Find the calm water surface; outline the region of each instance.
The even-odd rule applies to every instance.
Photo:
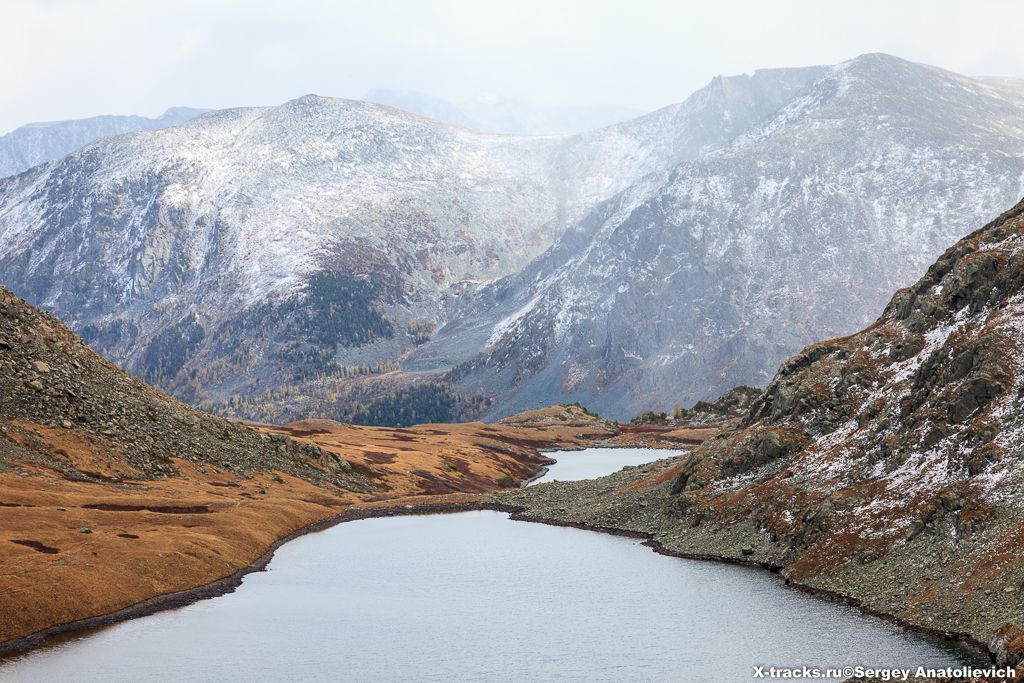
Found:
[[[579,451],[546,452],[545,455],[557,459],[556,463],[542,476],[530,484],[533,485],[550,481],[571,481],[601,477],[619,470],[626,466],[636,466],[682,453],[684,450],[670,450],[635,448],[603,448],[599,449],[587,449]]]
[[[753,665],[953,665],[969,656],[962,651],[927,641],[850,610],[785,589],[774,576],[759,570],[659,556],[633,540],[572,529],[509,521],[503,513],[485,511],[446,515],[389,518],[350,522],[296,540],[279,549],[267,571],[248,575],[236,593],[128,622],[0,664],[0,681],[673,681],[729,683],[751,680]],[[561,468],[587,453],[555,454]]]

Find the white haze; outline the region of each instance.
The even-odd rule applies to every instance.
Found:
[[[839,62],[861,53],[879,51],[973,75],[1024,76],[1024,55],[1018,40],[1024,4],[1013,0],[950,1],[946,0],[865,0],[855,3],[775,1],[680,3],[654,0],[521,0],[502,2],[479,0],[411,0],[268,2],[257,0],[0,0],[0,132],[28,122],[114,113],[156,114],[175,105],[214,107],[277,103],[307,93],[354,97],[379,87],[420,91],[458,102],[494,96],[551,107],[605,105],[647,110],[681,99],[716,75],[749,72],[757,68]]]

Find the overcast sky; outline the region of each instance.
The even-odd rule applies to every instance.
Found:
[[[1018,36],[1024,21],[1024,3],[1019,0],[859,0],[855,2],[752,0],[748,2],[649,0],[304,0],[266,2],[257,0],[0,0],[0,133],[28,122],[114,113],[157,114],[171,106],[221,107],[278,103],[306,93],[358,97],[374,86],[418,90],[456,101],[491,93],[542,105],[613,104],[649,110],[681,99],[716,75],[750,72],[757,68],[832,63],[879,50],[967,74],[1024,77],[1024,53]]]

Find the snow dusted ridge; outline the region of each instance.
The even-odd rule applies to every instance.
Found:
[[[310,349],[287,340],[284,331],[301,322],[291,313],[280,313],[280,302],[299,296],[318,273],[340,273],[372,282],[375,307],[392,322],[393,338],[356,349],[339,345],[339,364],[365,366],[393,361],[412,344],[406,326],[445,322],[461,303],[455,293],[521,270],[598,203],[707,150],[719,148],[818,75],[815,68],[720,80],[683,103],[619,125],[577,136],[524,137],[484,135],[382,105],[309,95],[276,107],[215,111],[175,128],[102,139],[63,159],[0,182],[0,268],[4,283],[33,302],[56,312],[98,348],[132,370],[177,391],[199,369],[217,368],[188,399],[262,391],[293,381],[294,358],[309,359]],[[227,338],[243,329],[270,365],[248,355],[242,359]],[[388,331],[360,309],[378,335]],[[351,286],[342,281],[340,297],[350,303]],[[316,363],[324,366],[322,337]]]
[[[0,137],[0,178],[20,173],[41,163],[60,158],[94,141],[111,135],[170,127],[187,121],[207,110],[182,107],[177,107],[168,110],[156,119],[139,116],[99,116],[85,119],[27,124]]]
[[[463,391],[497,398],[492,415],[574,399],[618,417],[713,396],[733,384],[764,384],[779,361],[813,339],[847,331],[873,318],[891,290],[909,281],[971,225],[990,216],[1021,192],[1024,108],[1018,88],[974,80],[882,55],[868,55],[836,67],[767,70],[713,81],[685,101],[630,121],[579,135],[535,137],[486,135],[377,104],[308,95],[276,107],[212,111],[177,127],[105,138],[64,158],[0,181],[0,278],[14,291],[56,313],[112,359],[189,400],[256,394],[301,381],[300,393],[323,394],[317,377],[346,368],[401,364],[404,371],[448,372]],[[431,342],[413,348],[431,328],[440,328]]]
[[[1024,194],[1024,106],[1017,90],[881,55],[867,55],[826,70],[767,116],[714,149],[701,151],[660,178],[650,177],[601,204],[564,234],[560,243],[523,271],[478,293],[478,301],[411,360],[447,358],[464,363],[455,376],[461,388],[502,397],[491,413],[495,417],[559,400],[579,402],[617,419],[715,397],[737,384],[765,385],[780,361],[814,340],[843,334],[873,321],[893,291],[917,278],[945,248]]]
[[[174,129],[102,140],[65,159],[0,186],[3,237],[0,259],[33,252],[24,275],[38,275],[46,252],[57,253],[74,236],[76,252],[95,249],[115,280],[112,298],[128,300],[144,297],[158,284],[178,291],[201,279],[216,246],[220,263],[238,279],[235,297],[243,306],[272,292],[287,292],[302,276],[323,266],[325,252],[335,250],[344,258],[348,241],[379,252],[399,278],[409,277],[413,290],[438,289],[463,279],[487,280],[516,271],[541,252],[586,210],[649,173],[663,171],[705,147],[721,146],[722,140],[694,142],[695,133],[684,124],[677,132],[678,107],[586,136],[537,138],[481,135],[381,105],[309,95],[277,107],[217,111]],[[60,310],[65,293],[57,281],[45,291],[44,304]],[[177,270],[172,282],[163,282],[167,267]],[[687,139],[677,147],[669,144],[676,133]],[[218,266],[217,278],[228,275]]]

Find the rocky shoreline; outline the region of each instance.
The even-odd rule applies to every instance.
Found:
[[[825,580],[801,580],[790,575],[785,564],[773,560],[770,554],[756,544],[756,536],[740,526],[715,532],[698,528],[674,529],[662,517],[660,500],[665,496],[684,456],[629,468],[603,478],[585,481],[548,483],[520,490],[495,494],[488,499],[500,509],[510,512],[513,519],[600,532],[640,539],[655,552],[674,557],[759,567],[779,575],[788,587],[823,599],[848,605],[867,615],[879,618],[921,635],[956,642],[995,662],[1004,661],[1004,655],[979,625],[968,619],[949,619],[927,623],[920,619],[907,618],[906,614],[880,606],[880,600],[862,585],[847,584],[847,590]]]
[[[654,534],[610,527],[591,525],[552,518],[537,517],[530,514],[526,508],[498,505],[484,505],[476,509],[493,509],[509,513],[512,520],[577,529],[642,540],[642,544],[658,554],[681,559],[754,567],[779,575],[783,567],[769,563],[707,553],[692,553],[671,549],[657,540]],[[988,651],[988,645],[968,633],[943,630],[920,626],[891,614],[873,609],[854,597],[804,584],[782,577],[782,583],[788,588],[828,601],[847,605],[868,616],[878,618],[898,626],[910,632],[929,637],[959,643],[987,658],[994,660],[994,655]]]

